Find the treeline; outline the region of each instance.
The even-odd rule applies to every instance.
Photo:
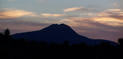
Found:
[[[25,41],[24,39],[14,39],[10,36],[10,32],[9,29],[6,29],[4,32],[0,33],[0,50],[1,56],[0,54],[0,59],[47,59],[51,58],[56,59],[64,59],[62,58],[67,59],[67,58],[70,59],[70,58],[77,59],[123,59],[123,38],[118,39],[118,41],[117,46],[112,45],[108,43],[104,42],[102,44],[94,46],[89,46],[84,43],[78,44],[69,45],[69,43],[70,42],[66,41],[62,44],[50,43],[51,44],[43,42],[41,43],[37,43]]]

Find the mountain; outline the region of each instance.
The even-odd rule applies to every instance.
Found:
[[[81,35],[77,34],[72,28],[65,24],[53,24],[41,30],[29,32],[15,34],[11,36],[16,39],[24,39],[28,41],[35,42],[40,42],[55,43],[59,43],[60,44],[65,42],[63,41],[68,41],[70,45],[71,44],[74,44],[85,43],[89,45],[95,45],[99,44],[103,42],[106,42],[112,44],[116,44],[114,42],[106,40],[99,40],[91,39]]]

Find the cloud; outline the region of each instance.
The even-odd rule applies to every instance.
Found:
[[[45,13],[41,13],[42,16],[49,17],[61,17],[66,15],[64,14],[55,14]]]
[[[111,40],[116,42],[118,38],[122,37],[123,33],[122,35],[123,31],[122,32],[123,28],[123,11],[120,9],[109,9],[105,10],[101,12],[94,13],[90,13],[88,14],[94,17],[92,17],[86,18],[78,16],[74,17],[72,17],[61,20],[61,23],[64,23],[69,25],[80,34],[85,35],[83,36],[87,36],[91,38],[96,38],[94,39],[99,38],[104,39]],[[100,33],[102,34],[99,34]]]
[[[108,17],[116,18],[117,19],[123,20],[123,10],[120,9],[112,9],[107,11],[107,12],[104,12],[111,15],[108,15]],[[111,11],[112,10],[112,11]]]
[[[92,18],[94,22],[96,22],[107,25],[112,26],[123,26],[123,20],[115,19],[117,18],[107,17],[94,17],[96,18]]]
[[[14,18],[18,18],[26,16],[36,16],[36,14],[32,12],[23,10],[15,9],[3,9],[5,10],[0,10],[0,19],[5,19]]]
[[[70,8],[64,9],[64,12],[68,12],[81,11],[85,11],[83,12],[88,11],[96,11],[94,9],[81,7],[72,7],[74,8]]]
[[[92,18],[86,18],[78,17],[75,17],[71,18],[65,19],[60,22],[62,22],[69,25],[80,34],[88,37],[91,38],[98,39],[96,38],[111,40],[116,42],[118,38],[122,37],[123,33],[122,35],[123,31],[122,32],[123,28],[123,21],[115,19],[116,18],[105,18],[101,17],[103,18],[98,17]]]
[[[109,26],[123,26],[123,11],[120,9],[108,9],[102,12],[94,13],[89,13],[87,14],[94,17],[87,18],[79,17],[80,16],[76,17],[70,17],[72,18],[61,20],[67,22],[67,23],[71,23],[71,26],[73,23],[74,27],[76,25],[78,25],[78,22],[75,21],[83,22],[86,21],[91,21],[93,23],[94,22],[102,24]],[[88,23],[86,23],[82,24],[83,25],[87,24],[86,25],[87,27]],[[81,22],[80,24],[81,26]]]
[[[50,23],[40,23],[36,22],[22,21],[3,21],[1,22],[0,23],[0,31],[4,30],[8,28],[11,30],[11,34],[19,33],[22,32],[26,32],[30,31],[39,30],[50,25]]]
[[[96,17],[91,18],[93,19],[93,21],[101,23],[106,25],[115,26],[123,26],[123,11],[120,9],[109,9],[107,10],[106,10],[102,12],[100,12],[96,14],[98,16]]]
[[[69,25],[80,34],[87,36],[91,38],[97,38],[112,39],[114,40],[120,37],[122,37],[123,23],[123,11],[120,9],[109,9],[101,12],[93,13],[89,13],[87,14],[94,17],[84,18],[85,17],[80,17],[80,15],[73,14],[67,15],[69,14],[56,14],[46,13],[42,13],[39,15],[36,14],[32,12],[23,10],[14,9],[7,9],[5,10],[1,10],[0,13],[0,30],[3,29],[10,28],[12,32],[13,33],[24,32],[29,31],[38,30],[51,24],[52,23],[64,23]],[[24,17],[26,16],[39,16],[37,17]],[[9,19],[7,20],[2,20],[4,19]],[[10,20],[12,19],[14,18],[14,20]],[[16,12],[15,12],[16,10],[18,11]],[[94,15],[96,16],[93,16]],[[61,20],[62,19],[64,20]],[[100,33],[102,34],[99,34]]]
[[[121,11],[121,9],[109,9],[105,11],[111,11],[116,12],[117,11]]]
[[[118,27],[122,27],[123,25],[123,20],[115,19],[117,18],[105,17],[98,17],[86,18],[78,17],[74,17],[72,18],[61,20],[61,22],[69,24],[72,26],[76,26],[81,25],[86,27],[90,27],[91,28],[96,26],[97,25],[94,26],[90,26],[94,23],[98,23],[108,26]]]
[[[91,30],[88,29],[94,30],[94,29],[97,30],[103,31],[107,32],[105,31],[109,32],[107,31],[111,32],[115,32],[123,30],[123,28],[121,30],[121,27],[123,27],[123,19],[122,16],[123,18],[123,13],[121,9],[109,9],[107,10],[106,10],[102,12],[95,13],[95,16],[93,17],[88,18],[78,17],[80,16],[76,17],[78,16],[74,17],[68,18],[61,20],[61,23],[65,23],[75,28],[76,26],[77,28],[78,29],[79,28],[80,29],[81,26],[83,29],[83,30],[76,30],[81,32],[81,31],[85,32],[83,31],[87,32]],[[92,12],[91,15],[94,15]],[[86,27],[87,29],[85,29]]]
[[[123,17],[123,11],[120,9],[109,9],[103,12],[98,13],[97,16],[105,17],[109,17],[119,19],[121,19],[122,21]]]

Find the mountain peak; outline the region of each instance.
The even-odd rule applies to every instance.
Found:
[[[58,33],[62,33],[66,34],[64,33],[68,34],[72,34],[76,35],[77,34],[72,28],[65,24],[53,24],[41,30],[42,32],[42,30],[47,32],[50,33],[55,33],[53,34]]]
[[[53,26],[57,27],[55,26],[59,27],[60,26],[65,27],[69,27],[69,26],[63,23],[64,24],[53,24],[48,27],[52,26],[55,27]]]
[[[64,24],[58,24],[61,26],[69,26],[67,25],[63,23]]]
[[[47,42],[51,43],[49,42],[60,43],[64,43],[64,41],[69,41],[70,44],[81,43],[85,43],[91,45],[98,44],[105,41],[100,40],[96,41],[98,40],[93,40],[84,36],[82,36],[76,33],[72,28],[65,24],[53,24],[41,30],[37,31],[23,33],[12,35],[13,38],[18,39],[24,39],[30,41],[34,42],[32,41],[42,42]],[[105,42],[107,42],[106,40]],[[112,43],[111,41],[110,43]]]
[[[43,30],[46,29],[51,29],[49,30],[53,29],[56,30],[65,29],[66,30],[67,29],[72,30],[72,28],[65,24],[53,24],[49,26],[43,29]]]

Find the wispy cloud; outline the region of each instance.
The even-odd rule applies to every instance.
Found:
[[[94,17],[96,18],[92,18],[94,22],[95,22],[107,25],[112,26],[123,26],[123,20],[121,20],[109,17]]]
[[[81,17],[78,13],[77,15],[75,14],[66,14],[68,13],[63,14],[51,13],[53,14],[49,13],[40,13],[40,15],[36,14],[33,12],[28,11],[24,10],[16,9],[3,9],[5,10],[0,10],[0,30],[2,29],[9,28],[11,29],[13,33],[29,31],[37,30],[41,28],[45,27],[51,24],[52,23],[64,23],[69,25],[79,33],[83,35],[85,34],[86,35],[90,37],[102,38],[106,37],[106,36],[111,38],[109,39],[119,38],[117,37],[122,37],[121,32],[123,30],[122,26],[123,28],[123,11],[120,9],[109,9],[101,12],[89,13],[87,14],[93,17],[87,17],[89,18]],[[76,9],[72,10],[71,8],[71,11],[68,10],[67,12],[78,11],[76,10],[78,9],[74,10]],[[10,19],[6,21],[6,20],[2,21],[4,20],[2,19]],[[30,17],[24,17],[26,16],[32,16]],[[31,17],[33,16],[39,16],[37,17]],[[96,35],[99,33],[101,33],[100,35]],[[10,20],[13,18],[14,18],[14,20]],[[23,21],[27,21],[28,22],[23,22]],[[115,35],[117,34],[118,36]],[[108,36],[106,35],[110,35]],[[102,35],[103,37],[101,37]],[[114,33],[116,34],[113,34]]]
[[[91,38],[99,38],[106,39],[110,39],[114,41],[118,41],[116,39],[120,38],[121,36],[122,38],[123,33],[122,35],[123,31],[122,32],[123,28],[123,20],[115,19],[117,18],[105,17],[94,17],[90,18],[76,17],[70,17],[72,18],[68,18],[60,21],[62,22],[69,25],[79,33],[83,35],[87,36]],[[100,33],[102,34],[99,34]]]
[[[71,25],[75,25],[74,26],[79,24],[80,25],[85,25],[86,23],[86,26],[91,26],[89,25],[88,24],[87,22],[83,24],[83,22],[88,21],[88,22],[92,22],[93,24],[93,22],[102,24],[110,26],[123,26],[123,19],[122,21],[123,17],[123,11],[119,9],[110,9],[106,10],[102,12],[96,13],[95,16],[93,17],[88,18],[78,17],[70,17],[72,18],[61,20],[66,22],[67,20],[67,23],[71,23]],[[94,15],[93,13],[89,15]],[[77,21],[77,22],[76,23],[76,21]]]
[[[97,16],[105,17],[109,17],[118,19],[122,20],[123,18],[123,10],[119,9],[109,9],[103,12],[98,13]]]
[[[42,16],[49,17],[58,17],[65,16],[65,14],[55,14],[45,13],[41,13]]]
[[[15,18],[23,17],[26,16],[36,16],[36,14],[32,12],[23,10],[15,9],[3,9],[5,10],[0,10],[0,19]]]
[[[123,12],[121,9],[109,9],[104,11],[96,13],[95,12],[95,16],[93,17],[87,18],[79,17],[79,16],[68,18],[61,20],[62,23],[65,23],[69,25],[74,28],[77,32],[83,35],[89,36],[90,37],[95,38],[99,37],[97,38],[111,39],[115,41],[117,40],[114,40],[120,37],[122,37],[123,33],[122,35],[123,25],[123,17],[122,19],[123,15],[122,16]],[[99,33],[101,33],[101,35],[96,35]],[[93,13],[90,15],[94,15]]]
[[[40,23],[36,22],[22,21],[14,21],[8,20],[10,21],[6,21],[0,22],[0,31],[4,30],[8,28],[11,30],[11,34],[13,34],[21,32],[26,32],[30,31],[39,30],[45,27],[50,25],[50,23]]]
[[[82,7],[72,7],[74,8],[70,8],[64,9],[64,12],[68,12],[81,11],[96,11],[94,9]]]

